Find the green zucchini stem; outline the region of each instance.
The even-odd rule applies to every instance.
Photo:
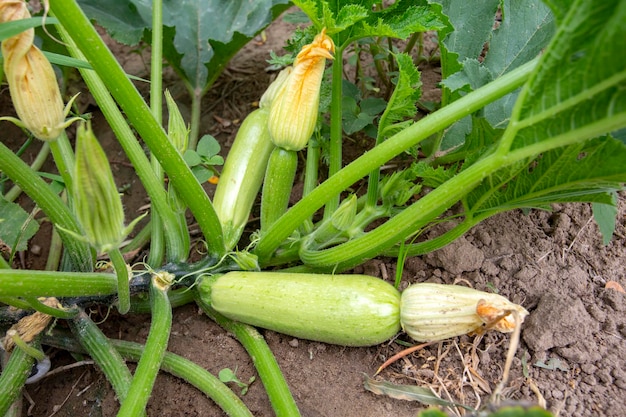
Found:
[[[81,310],[77,317],[69,322],[71,330],[82,346],[104,373],[107,379],[111,384],[120,402],[124,401],[127,395],[132,380],[132,376],[122,357],[98,327],[89,317],[85,312]]]
[[[158,123],[162,124],[162,61],[163,29],[162,25],[163,9],[162,0],[152,1],[152,24],[150,74],[150,108],[151,112]],[[160,266],[163,262],[165,251],[164,241],[165,241],[164,225],[159,214],[157,209],[151,208],[151,230],[150,249],[147,262],[151,266],[156,267]],[[150,154],[150,162],[155,175],[162,182],[164,178],[163,170],[155,156]]]
[[[183,239],[175,228],[176,222],[175,214],[168,204],[163,184],[151,169],[150,163],[142,147],[100,77],[92,70],[79,69],[82,77],[98,104],[125,153],[131,162],[142,184],[150,198],[154,211],[158,211],[164,230],[166,249],[169,261],[176,261],[186,259],[186,253]],[[72,56],[78,59],[88,60],[61,24],[56,27]]]
[[[118,311],[122,314],[126,314],[130,309],[129,269],[120,250],[116,248],[110,251],[109,255],[117,277],[118,286],[117,284],[118,300]]]
[[[205,394],[212,400],[228,415],[232,417],[249,417],[253,415],[238,396],[215,376],[200,366],[191,361],[173,353],[166,352],[161,365],[162,370],[188,382]],[[108,343],[126,360],[136,362],[140,360],[145,350],[144,345],[132,342],[113,339],[109,339]],[[72,352],[83,352],[84,350],[74,339],[55,329],[50,335],[45,336],[44,342],[48,345],[57,347]]]
[[[537,65],[538,59],[534,59],[445,107],[433,113],[390,137],[373,151],[365,153],[322,183],[318,187],[292,207],[271,226],[269,230],[262,234],[254,252],[259,256],[259,262],[263,267],[270,259],[277,247],[311,215],[336,195],[365,176],[370,172],[404,151],[445,128],[456,121],[494,101],[521,86],[528,78]],[[407,230],[411,227],[403,227],[402,234],[406,236],[415,231]],[[436,194],[437,198],[447,199],[449,197],[442,192]],[[470,185],[468,181],[458,185],[462,189]],[[515,160],[509,159],[506,163],[511,163]],[[359,262],[355,256],[354,262]],[[414,211],[411,215],[416,216]]]
[[[215,402],[228,415],[234,417],[250,417],[252,414],[242,401],[228,387],[212,374],[200,366],[178,355],[172,353],[166,352],[160,367],[166,372],[185,380],[200,390]],[[144,347],[140,344],[118,340],[112,340],[111,342],[120,353],[128,360],[139,361],[144,351]]]
[[[181,155],[170,141],[161,125],[153,116],[143,98],[129,79],[92,24],[75,1],[69,0],[58,0],[50,3],[51,10],[89,62],[126,115],[133,126],[159,161],[183,200],[189,207],[202,231],[210,253],[220,255],[225,252],[221,226],[210,200]],[[176,225],[175,220],[171,225]]]
[[[4,416],[18,397],[29,375],[35,360],[35,359],[23,350],[18,347],[13,349],[0,377],[0,415]]]
[[[126,398],[122,402],[118,415],[132,417],[142,415],[147,403],[159,370],[166,351],[172,323],[172,311],[167,294],[170,285],[162,281],[167,280],[167,275],[154,275],[151,280],[150,295],[152,311],[151,324],[144,351],[139,361]]]
[[[7,147],[0,142],[0,170],[25,192],[43,211],[53,224],[76,233],[80,233],[80,226],[71,210],[43,179]],[[92,269],[92,257],[91,250],[85,242],[80,242],[64,232],[61,237],[65,245],[67,255],[70,257],[74,271],[88,271]]]
[[[196,301],[205,313],[227,331],[233,333],[249,354],[255,366],[268,395],[270,401],[277,417],[299,417],[300,413],[293,397],[275,358],[264,339],[254,327],[241,323],[233,321],[223,316],[212,309],[210,305],[197,296]]]

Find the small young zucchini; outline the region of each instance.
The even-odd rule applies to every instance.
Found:
[[[345,346],[369,346],[379,344],[391,338],[400,331],[400,293],[390,284],[380,279],[363,275],[294,274],[275,272],[246,272],[234,271],[223,275],[204,279],[198,287],[201,296],[218,312],[231,319],[300,338]]]
[[[222,225],[226,249],[230,250],[236,245],[248,220],[252,206],[260,189],[263,180],[270,155],[274,146],[270,138],[267,123],[269,113],[267,109],[261,108],[252,112],[246,117],[239,130],[228,155],[218,183],[213,201],[213,206]]]

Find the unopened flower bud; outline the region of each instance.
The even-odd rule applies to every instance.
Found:
[[[356,195],[352,194],[351,196],[344,200],[331,217],[332,225],[339,231],[345,231],[349,229],[353,224],[356,217],[357,211],[357,199]]]
[[[269,110],[274,100],[291,73],[293,71],[293,67],[290,66],[285,68],[278,74],[276,78],[268,87],[262,96],[259,103],[260,108]]]
[[[83,229],[87,241],[99,252],[107,252],[113,249],[118,248],[126,234],[124,224],[124,213],[121,199],[115,183],[107,157],[94,134],[89,123],[79,125],[77,132],[75,177],[73,197],[75,201],[76,215]]]
[[[2,119],[10,120],[27,129],[36,137],[42,140],[50,141],[59,137],[67,125],[65,121],[66,112],[53,68],[40,50],[33,45],[34,29],[29,29],[2,42],[2,53],[4,61],[4,69],[14,107],[20,120],[8,117]],[[0,23],[31,17],[23,1],[10,0],[0,2]]]
[[[320,88],[325,66],[326,59],[332,59],[335,47],[331,38],[327,36],[324,30],[316,36],[312,43],[304,46],[294,62],[293,69],[276,93],[271,105],[269,122],[268,126],[273,143],[277,146],[287,150],[297,151],[303,149],[312,135],[316,124],[319,110]]]
[[[495,330],[505,333],[513,331],[517,322],[521,323],[528,313],[524,308],[497,294],[488,293],[461,286],[424,283],[412,285],[403,291],[401,299],[401,324],[404,331],[412,338],[417,341],[437,341],[474,332],[478,333],[489,330]]]

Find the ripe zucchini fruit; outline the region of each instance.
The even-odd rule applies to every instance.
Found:
[[[300,338],[345,346],[369,346],[383,343],[400,332],[400,293],[389,283],[371,276],[359,275],[294,274],[275,272],[246,272],[234,271],[223,275],[205,278],[198,287],[200,296],[218,312],[231,319]]]
[[[213,200],[213,206],[222,226],[226,249],[230,250],[236,246],[247,222],[254,202],[261,187],[270,155],[274,146],[270,138],[267,124],[269,110],[261,108],[249,114],[241,125],[228,155],[217,186]]]

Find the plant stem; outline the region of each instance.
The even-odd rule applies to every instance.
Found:
[[[150,293],[151,306],[152,310],[151,324],[144,351],[139,361],[126,398],[122,402],[118,415],[130,417],[142,415],[144,411],[166,351],[172,323],[172,311],[167,294],[170,284],[164,285],[154,275],[151,280]]]
[[[349,44],[347,43],[335,48],[335,57],[332,64],[331,100],[329,158],[328,178],[331,177],[341,170],[342,166],[342,136],[343,132],[342,125],[342,110],[343,94],[342,90],[343,64],[343,53],[345,46]],[[339,205],[340,198],[339,193],[331,197],[326,203],[324,214],[324,219],[329,218]]]
[[[120,402],[126,398],[131,382],[132,376],[122,357],[98,327],[89,317],[85,312],[81,310],[78,316],[73,320],[69,321],[70,327],[74,335],[79,341],[81,345],[104,373],[107,379],[111,384]]]
[[[266,390],[271,403],[277,417],[283,416],[294,417],[301,416],[298,408],[273,354],[267,345],[264,339],[255,328],[248,325],[230,320],[216,312],[205,302],[200,297],[196,297],[196,302],[209,317],[229,332],[233,333],[249,354],[256,368],[260,378]]]
[[[118,308],[119,314],[126,314],[130,309],[130,299],[129,276],[128,266],[120,250],[116,248],[112,250],[108,253],[114,268],[117,278]]]
[[[261,265],[265,264],[270,258],[276,248],[307,218],[329,200],[373,170],[431,135],[444,129],[461,118],[478,110],[486,105],[511,92],[524,83],[537,64],[537,59],[534,59],[486,85],[472,92],[404,129],[388,139],[374,150],[366,153],[342,169],[323,183],[292,207],[288,212],[275,222],[267,232],[262,236],[255,250]]]
[[[116,136],[129,159],[150,198],[152,204],[163,220],[168,255],[171,261],[179,261],[185,259],[187,255],[184,244],[176,227],[176,218],[173,211],[168,204],[166,194],[162,183],[153,172],[142,147],[136,139],[134,134],[102,81],[94,71],[90,70],[79,69],[82,76]],[[57,25],[57,29],[61,35],[69,51],[74,57],[83,60],[87,60],[73,40],[61,25]]]
[[[63,202],[37,174],[8,148],[0,142],[0,169],[36,203],[50,219],[53,224],[81,235],[80,227],[72,212]],[[61,238],[65,244],[66,252],[71,259],[75,271],[90,271],[92,267],[92,257],[91,250],[86,243],[78,241],[66,233],[62,233]]]
[[[190,303],[194,301],[194,293],[188,288],[182,288],[174,290],[168,292],[168,298],[169,298],[171,307],[174,308]],[[135,313],[139,313],[148,314],[151,312],[150,304],[149,300],[142,299],[144,297],[139,297],[133,300],[131,304],[131,312]]]
[[[56,228],[53,228],[50,240],[49,247],[48,255],[44,269],[49,271],[53,271],[57,270],[61,259],[63,246],[60,234]]]
[[[129,243],[125,244],[121,249],[123,254],[129,253],[142,248],[145,244],[149,242],[150,238],[151,230],[150,220],[139,232],[138,231]]]
[[[106,273],[72,272],[0,269],[0,296],[23,297],[37,297],[44,296],[65,297],[88,296],[99,296],[115,294],[117,289],[117,280],[115,275]]]
[[[29,375],[35,359],[17,346],[12,352],[9,359],[0,376],[0,415],[4,416],[17,398],[21,391]]]
[[[42,146],[33,162],[30,166],[31,169],[36,172],[40,170],[43,165],[48,157],[50,153],[50,142],[43,142]],[[21,188],[17,186],[13,186],[4,196],[5,200],[12,202],[18,197],[21,192]]]
[[[225,251],[220,223],[208,197],[179,153],[170,142],[162,127],[154,118],[142,97],[123,71],[119,64],[75,1],[71,0],[55,0],[50,2],[50,8],[95,70],[118,103],[132,124],[161,164],[184,201],[194,215],[204,235],[209,252],[221,255]]]
[[[150,108],[154,117],[159,124],[162,124],[162,62],[163,34],[162,19],[163,7],[162,0],[152,0],[152,26],[151,49]],[[151,231],[150,250],[147,261],[147,264],[153,267],[159,267],[163,262],[164,254],[165,250],[164,245],[164,228],[158,211],[153,208],[151,211]],[[151,155],[151,165],[156,177],[162,182],[164,178],[164,173],[159,163],[153,155]]]
[[[29,296],[24,298],[29,304],[31,308],[35,310],[56,318],[67,319],[71,319],[76,316],[77,312],[75,308],[66,309],[55,308],[47,305],[39,301],[38,297]]]
[[[313,191],[318,184],[318,180],[319,162],[321,154],[319,145],[316,140],[310,140],[307,146],[306,161],[304,177],[303,193],[303,197],[307,195],[312,191]],[[312,219],[309,217],[303,226],[303,232],[308,233],[313,229]]]
[[[203,368],[195,363],[175,354],[167,352],[164,357],[161,368],[165,371],[188,382],[200,390],[215,402],[227,415],[235,417],[251,417],[252,414],[242,401],[223,383],[219,379]],[[121,354],[126,358],[135,361],[139,360],[144,353],[144,346],[135,343],[123,341],[113,340],[112,343]]]
[[[63,179],[66,189],[69,190],[70,196],[73,190],[72,186],[73,182],[72,178],[74,174],[75,164],[74,154],[65,131],[63,131],[61,135],[55,140],[50,142],[50,148],[59,173]]]
[[[192,384],[215,402],[227,415],[235,417],[251,417],[251,413],[239,398],[223,383],[208,371],[193,362],[173,353],[166,352],[161,365],[161,369]],[[144,346],[137,343],[113,339],[107,341],[121,354],[124,359],[131,361],[139,361],[144,353]],[[83,350],[71,337],[67,337],[56,329],[51,335],[44,338],[44,343],[55,347],[74,352],[79,352]]]
[[[301,251],[301,258],[307,265],[323,270],[342,271],[373,257],[416,232],[423,226],[445,211],[460,199],[488,175],[503,166],[503,158],[493,155],[475,163],[411,205],[382,225],[360,237],[334,247],[320,251]]]
[[[200,125],[201,109],[201,103],[203,94],[199,91],[190,87],[189,91],[191,98],[191,110],[190,131],[189,136],[188,149],[192,150],[196,150],[197,145],[199,136]]]

